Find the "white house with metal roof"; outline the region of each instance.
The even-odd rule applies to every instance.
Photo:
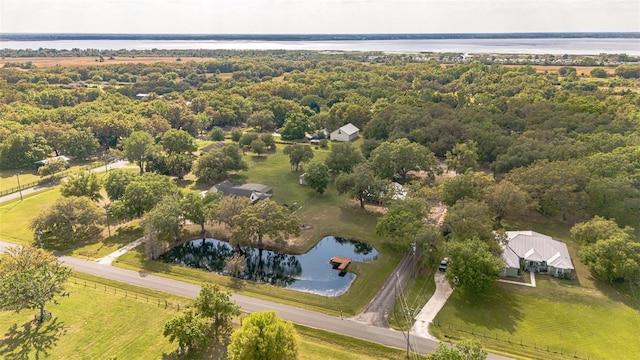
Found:
[[[345,125],[334,131],[330,135],[330,140],[335,141],[339,141],[346,142],[351,141],[357,139],[359,133],[359,129],[351,123]]]
[[[557,277],[566,276],[570,274],[575,270],[566,244],[549,236],[530,231],[506,231],[507,238],[506,242],[503,246],[503,257],[505,261],[505,267],[503,275],[508,276],[517,276],[520,270],[525,268],[535,272],[546,273]]]

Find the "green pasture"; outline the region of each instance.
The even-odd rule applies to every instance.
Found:
[[[192,300],[155,291],[81,274],[74,274],[65,287],[71,296],[58,299],[57,304],[50,303],[46,309],[52,313],[52,319],[40,325],[32,321],[36,310],[24,310],[20,313],[0,312],[0,358],[32,359],[45,358],[72,359],[224,359],[224,350],[218,348],[190,356],[180,356],[176,353],[177,345],[169,343],[162,333],[164,322],[191,302]],[[300,359],[352,359],[356,360],[381,359],[403,359],[403,350],[394,349],[333,333],[296,325],[299,336]]]
[[[22,202],[19,198],[11,201],[0,204],[0,239],[21,244],[33,244],[35,239],[34,234],[34,229],[29,228],[30,222],[39,212],[51,206],[60,195],[59,188],[50,188],[24,197]]]

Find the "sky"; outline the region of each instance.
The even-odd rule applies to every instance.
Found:
[[[640,0],[0,0],[0,33],[143,33],[186,34],[318,34],[389,33],[493,33],[516,32],[640,32]]]

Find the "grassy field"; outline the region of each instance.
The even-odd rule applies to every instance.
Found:
[[[21,244],[32,244],[34,241],[34,230],[29,228],[29,224],[32,218],[36,216],[41,211],[51,206],[60,195],[59,188],[50,188],[25,197],[22,202],[18,199],[0,204],[0,239]]]
[[[192,300],[159,292],[76,273],[65,287],[72,295],[46,307],[52,314],[52,319],[39,326],[32,321],[36,310],[25,310],[18,314],[11,312],[0,312],[0,358],[13,359],[51,358],[64,359],[224,359],[224,354],[218,348],[196,356],[178,356],[175,352],[177,346],[168,342],[162,335],[162,328],[165,321],[189,304]],[[328,332],[296,325],[299,336],[300,359],[403,359],[403,350],[394,349]]]
[[[621,284],[619,288],[601,282],[591,277],[587,268],[579,262],[578,245],[570,236],[568,224],[550,219],[531,217],[526,220],[510,220],[505,225],[512,229],[530,229],[564,240],[567,244],[577,271],[577,278],[573,280],[561,280],[541,275],[537,276],[537,288],[498,283],[494,291],[485,297],[467,296],[461,291],[455,291],[443,309],[435,319],[436,325],[431,327],[431,332],[440,338],[476,338],[488,349],[516,354],[526,358],[553,359],[579,358],[586,359],[635,359],[640,351],[640,321],[638,301]]]
[[[115,295],[110,283],[106,292],[104,287],[97,286],[94,290],[91,284],[85,288],[83,279],[78,279],[76,284],[73,279],[67,283],[66,289],[71,292],[71,296],[59,300],[57,304],[49,304],[46,309],[52,312],[52,319],[39,327],[32,321],[35,310],[24,310],[18,314],[11,312],[0,312],[0,358],[15,359],[47,358],[68,359],[106,359],[110,358],[129,359],[158,359],[173,352],[177,347],[169,343],[162,335],[162,326],[167,319],[178,311],[174,308],[165,308],[152,301],[147,303],[142,296],[160,297],[175,301],[176,299],[140,288],[136,289],[138,300],[134,299],[130,288],[126,298],[122,289],[118,289]],[[184,304],[188,303],[187,299],[182,299]],[[171,356],[166,359],[176,358]]]

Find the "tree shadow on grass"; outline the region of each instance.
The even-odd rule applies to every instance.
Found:
[[[50,358],[49,352],[56,344],[60,336],[62,336],[67,332],[64,323],[58,321],[58,317],[46,323],[38,323],[36,320],[27,322],[19,328],[16,323],[5,333],[0,341],[0,358],[10,360],[33,359],[43,359]]]
[[[466,292],[462,289],[457,289],[454,293],[456,303],[456,317],[476,329],[485,329],[489,331],[499,330],[514,333],[518,324],[523,320],[523,314],[518,299],[511,291],[514,290],[500,284],[496,284],[489,292],[483,295],[479,295]],[[513,287],[518,285],[509,285]]]

